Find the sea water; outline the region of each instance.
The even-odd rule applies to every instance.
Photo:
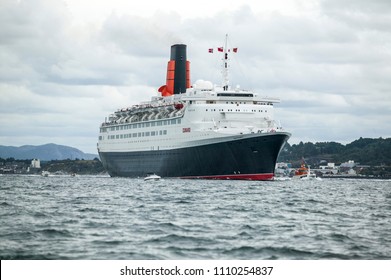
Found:
[[[304,260],[315,259],[391,259],[391,181],[373,180],[324,179],[320,181],[272,181],[266,182],[163,179],[159,181],[145,182],[142,178],[138,179],[89,176],[56,176],[48,177],[36,176],[9,175],[0,177],[0,259],[105,259],[109,260],[128,259],[159,259],[163,260],[184,259],[296,259]]]

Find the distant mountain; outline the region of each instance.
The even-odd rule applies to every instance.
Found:
[[[4,146],[0,145],[0,158],[5,158],[26,159],[32,159],[36,158],[44,161],[53,160],[76,159],[83,159],[87,160],[96,158],[99,155],[85,153],[75,148],[67,146],[54,144],[47,144],[43,145],[35,146],[31,145],[27,145],[19,147],[9,146]]]

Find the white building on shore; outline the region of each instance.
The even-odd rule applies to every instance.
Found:
[[[40,164],[40,160],[38,159],[33,159],[31,162],[31,166],[29,167],[39,169],[41,168]]]

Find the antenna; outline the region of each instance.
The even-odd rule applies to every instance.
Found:
[[[229,89],[229,76],[228,78],[229,70],[229,63],[228,53],[231,52],[231,49],[228,49],[228,34],[226,34],[225,43],[224,47],[218,47],[217,50],[219,52],[223,52],[223,56],[222,61],[223,61],[222,68],[222,76],[223,80],[222,82],[223,90],[226,91]],[[232,48],[232,52],[236,53],[238,49],[238,48],[234,47],[236,48]],[[213,53],[213,48],[208,49],[209,53]]]
[[[227,48],[228,40],[228,34],[226,34],[224,51],[223,64],[222,74],[223,76],[223,87],[224,91],[228,90],[229,85],[228,70],[228,46]]]

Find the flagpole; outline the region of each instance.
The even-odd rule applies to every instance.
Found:
[[[223,87],[224,91],[228,90],[229,85],[228,72],[228,50],[227,46],[228,42],[228,34],[226,34],[225,45],[224,49],[223,66],[222,75],[223,73]]]

